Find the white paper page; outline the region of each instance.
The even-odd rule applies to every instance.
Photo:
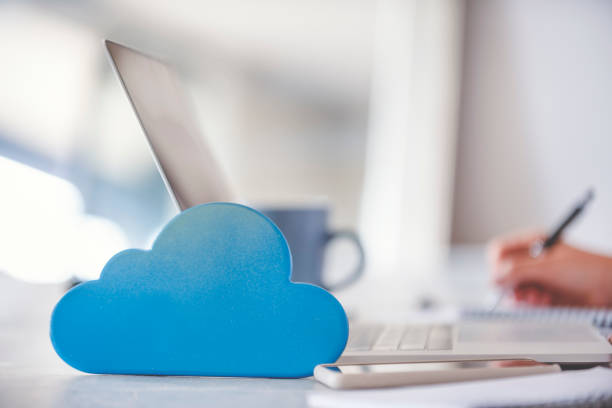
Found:
[[[598,367],[586,370],[567,371],[558,373],[492,380],[422,386],[370,390],[338,391],[327,389],[314,392],[308,396],[308,404],[313,407],[349,407],[353,408],[368,407],[404,407],[408,406],[465,407],[517,404],[516,405],[583,399],[591,396],[612,395],[612,369]]]

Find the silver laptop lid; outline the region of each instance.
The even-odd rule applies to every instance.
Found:
[[[207,202],[222,201],[235,201],[236,199],[220,167],[215,159],[197,125],[188,97],[183,91],[175,74],[169,67],[160,61],[119,44],[106,40],[105,45],[113,65],[134,110],[147,139],[158,168],[171,195],[178,206],[182,210]]]

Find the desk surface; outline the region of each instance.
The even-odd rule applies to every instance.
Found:
[[[72,369],[63,363],[52,349],[48,334],[48,327],[51,310],[64,291],[62,285],[34,285],[20,282],[0,272],[0,407],[97,407],[101,406],[124,407],[177,407],[205,406],[226,407],[268,407],[273,406],[296,407],[307,406],[306,397],[309,392],[324,387],[310,378],[290,380],[269,379],[135,376],[87,375]],[[339,294],[343,303],[359,297],[353,292]],[[403,287],[401,299],[409,297]],[[390,308],[397,310],[398,304],[390,304]],[[465,264],[458,261],[459,268]]]

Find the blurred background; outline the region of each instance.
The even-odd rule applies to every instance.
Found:
[[[494,235],[525,226],[551,226],[588,187],[595,187],[597,197],[586,215],[567,238],[588,248],[612,251],[612,2],[600,0],[435,0],[219,1],[122,1],[0,0],[0,269],[26,281],[41,282],[96,278],[107,259],[122,248],[148,246],[162,225],[177,213],[156,169],[135,116],[105,55],[101,39],[108,38],[165,59],[176,68],[193,99],[203,132],[237,190],[248,203],[306,203],[324,198],[332,209],[331,225],[359,230],[369,259],[366,277],[379,281],[424,281],[442,268],[451,248],[481,246]],[[330,268],[342,274],[346,257],[340,245],[329,259]]]

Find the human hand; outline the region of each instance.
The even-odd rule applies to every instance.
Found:
[[[535,232],[494,239],[488,247],[488,255],[492,270],[494,282],[501,287],[512,289],[516,301],[538,306],[559,305],[606,307],[612,307],[612,258],[580,250],[561,241],[535,258],[530,256],[529,249],[534,242],[545,239],[545,234]]]

